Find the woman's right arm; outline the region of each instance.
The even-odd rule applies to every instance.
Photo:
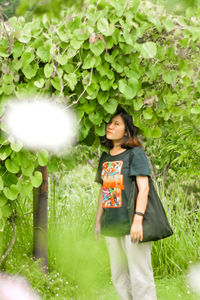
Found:
[[[103,213],[102,201],[103,199],[103,191],[102,184],[99,192],[98,203],[97,213],[96,216],[95,225],[95,229],[94,233],[96,238],[98,239],[100,237],[101,231],[101,221]]]

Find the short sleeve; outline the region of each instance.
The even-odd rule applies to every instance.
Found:
[[[106,152],[103,152],[100,158],[96,174],[95,181],[96,182],[102,184],[103,184],[102,177],[101,179],[102,168],[102,164],[105,153]]]
[[[130,163],[130,176],[150,176],[150,170],[148,160],[145,153],[143,149],[139,147],[134,147],[131,152]]]

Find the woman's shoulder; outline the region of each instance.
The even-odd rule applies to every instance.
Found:
[[[132,151],[130,152],[137,153],[145,153],[145,151],[142,147],[138,146],[136,146],[130,149]]]
[[[144,149],[139,146],[136,146],[132,148],[131,151],[131,155],[129,155],[133,158],[131,159],[138,160],[143,160],[145,159],[146,161],[147,157],[147,156]]]

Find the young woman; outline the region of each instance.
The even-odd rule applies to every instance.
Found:
[[[95,236],[98,237],[102,233],[105,237],[106,243],[110,258],[111,272],[112,280],[120,299],[129,300],[129,299],[138,300],[156,300],[156,294],[151,259],[151,242],[139,243],[143,238],[143,225],[142,227],[143,217],[147,206],[149,187],[148,175],[150,177],[150,172],[147,158],[140,142],[137,137],[137,128],[133,124],[132,117],[122,109],[120,107],[117,112],[107,125],[104,144],[109,148],[109,153],[103,152],[99,162],[96,178],[96,182],[101,183],[95,226]],[[131,176],[136,176],[136,180],[138,188],[138,194],[135,213],[131,227],[128,216],[127,204],[132,180]]]

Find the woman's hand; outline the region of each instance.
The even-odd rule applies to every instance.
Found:
[[[94,235],[96,239],[96,240],[100,240],[101,234],[101,225],[102,224],[98,223],[96,225],[95,223]]]
[[[143,224],[142,226],[143,217],[138,215],[134,215],[134,217],[132,225],[130,231],[131,241],[134,242],[138,242],[143,240]]]

